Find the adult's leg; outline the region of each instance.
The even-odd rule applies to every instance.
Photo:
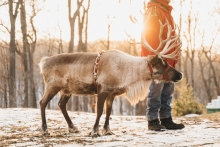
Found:
[[[182,124],[178,124],[173,122],[172,118],[171,109],[172,111],[171,104],[172,98],[174,90],[174,83],[168,82],[170,83],[165,83],[161,94],[161,105],[160,114],[159,112],[160,116],[161,124],[167,129],[175,130],[178,129],[183,129],[185,126]]]
[[[161,106],[161,92],[163,88],[164,84],[163,82],[159,83],[155,83],[153,80],[149,88],[149,92],[148,97],[146,114],[148,121],[152,121],[153,120],[158,119],[158,113]]]
[[[146,113],[148,121],[148,129],[151,130],[159,131],[165,129],[165,127],[161,125],[159,120],[158,117],[158,113],[161,106],[161,92],[164,85],[164,83],[163,82],[159,83],[155,83],[153,80],[149,88],[148,100],[147,104],[147,108]]]
[[[161,107],[159,113],[160,115],[160,119],[171,117],[172,117],[171,111],[172,107],[171,109],[171,103],[174,90],[174,83],[170,82],[168,83],[164,83],[164,84],[161,94]]]

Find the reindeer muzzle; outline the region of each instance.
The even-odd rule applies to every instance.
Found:
[[[167,76],[167,73],[171,66],[170,67],[169,63],[163,74],[163,80],[165,80]]]

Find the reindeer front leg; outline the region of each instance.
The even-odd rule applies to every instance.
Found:
[[[115,133],[111,132],[109,125],[109,120],[112,108],[112,104],[114,99],[114,96],[110,96],[112,97],[108,97],[106,100],[106,118],[104,126],[102,132],[103,135],[112,135]]]
[[[58,107],[59,106],[62,113],[67,123],[69,128],[68,128],[70,133],[79,133],[79,131],[77,127],[75,126],[74,125],[71,120],[67,112],[66,106],[69,99],[70,99],[71,95],[65,95],[61,93],[61,95],[60,99],[58,103]]]
[[[99,132],[99,121],[101,116],[103,112],[104,103],[109,94],[109,92],[102,92],[98,94],[97,97],[97,105],[96,103],[97,113],[96,120],[93,128],[89,135],[92,137],[97,137],[101,136]]]

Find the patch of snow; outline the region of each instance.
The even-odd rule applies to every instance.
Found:
[[[61,112],[57,110],[46,110],[47,125],[50,135],[42,136],[41,131],[41,118],[39,109],[8,108],[6,109],[0,109],[0,146],[19,147],[19,146],[38,147],[50,146],[61,147],[80,147],[84,146],[89,147],[108,147],[119,146],[123,147],[132,146],[220,146],[220,128],[219,119],[215,119],[218,121],[209,120],[208,118],[204,118],[197,115],[190,115],[174,118],[174,122],[181,122],[185,124],[185,128],[181,130],[167,130],[158,132],[156,131],[151,131],[147,129],[147,122],[145,116],[120,116],[112,115],[110,121],[110,128],[116,135],[102,136],[97,138],[87,137],[94,124],[97,115],[93,113],[75,112],[68,112],[74,124],[78,127],[81,132],[79,133],[68,133],[68,126]],[[105,115],[103,114],[100,120],[100,132],[101,132],[105,119]]]
[[[202,115],[196,114],[188,114],[184,116],[187,117],[197,117]]]

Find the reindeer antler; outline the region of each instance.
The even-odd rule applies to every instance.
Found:
[[[173,59],[173,60],[177,60],[177,56],[179,56],[180,50],[182,43],[180,40],[180,34],[174,35],[171,34],[176,30],[177,27],[176,24],[173,30],[172,27],[169,23],[167,19],[166,18],[166,22],[164,25],[159,19],[160,26],[159,37],[160,43],[156,50],[154,49],[150,46],[145,37],[145,29],[142,33],[142,45],[147,49],[159,56],[166,58]],[[165,26],[167,26],[168,30],[167,34],[167,38],[163,40],[162,38],[162,34]],[[168,53],[172,48],[176,48],[175,51],[169,54],[165,54]],[[148,21],[150,16],[145,20]],[[162,48],[163,46],[163,50]]]

